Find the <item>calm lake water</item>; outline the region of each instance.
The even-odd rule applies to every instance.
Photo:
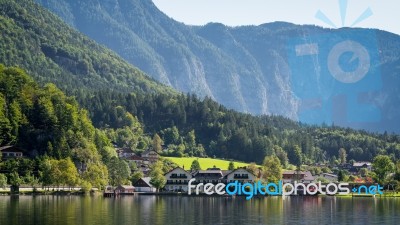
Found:
[[[400,224],[400,198],[346,198],[324,197],[271,197],[254,199],[247,201],[243,198],[206,197],[146,196],[130,196],[114,198],[71,196],[39,196],[35,197],[27,196],[12,197],[8,196],[0,196],[0,225],[8,224],[66,225],[83,224],[110,225],[117,224],[152,225],[225,224],[230,225],[241,224],[382,224]]]

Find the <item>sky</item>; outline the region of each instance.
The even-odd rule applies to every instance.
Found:
[[[297,24],[313,24],[325,27],[335,28],[344,27],[352,27],[375,28],[388,31],[393,33],[400,34],[400,0],[153,0],[157,7],[166,14],[176,20],[191,25],[202,25],[212,22],[218,22],[229,26],[250,25],[257,25],[277,21],[282,21],[291,22]]]

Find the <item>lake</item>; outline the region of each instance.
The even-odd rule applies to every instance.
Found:
[[[367,198],[323,197],[274,197],[256,198],[248,201],[241,197],[214,197],[160,196],[129,196],[114,198],[104,198],[100,196],[91,197],[75,196],[19,196],[14,197],[8,196],[0,196],[0,225],[12,224],[63,225],[82,224],[111,225],[115,224],[152,225],[224,224],[228,225],[241,224],[380,224],[397,224],[400,220],[400,198]]]

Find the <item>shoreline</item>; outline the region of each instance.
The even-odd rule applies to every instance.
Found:
[[[85,192],[80,190],[62,190],[50,191],[46,190],[28,191],[21,191],[18,193],[12,193],[8,190],[0,190],[0,196],[42,196],[46,195],[61,196],[104,196],[104,192],[96,190],[93,190],[89,192]],[[148,192],[134,192],[132,193],[121,193],[116,196],[103,197],[106,198],[116,198],[122,196],[165,196],[188,197],[210,197],[233,198],[245,198],[247,195],[219,195],[215,194],[211,195],[207,195],[203,193],[198,195],[188,195],[187,193],[179,192],[154,192],[156,193]],[[257,198],[276,197],[328,197],[351,198],[396,198],[400,197],[400,193],[386,193],[382,195],[362,194],[331,195],[325,195],[321,194],[315,195],[291,195],[287,196],[277,195],[272,196],[264,195],[254,195],[253,198]]]

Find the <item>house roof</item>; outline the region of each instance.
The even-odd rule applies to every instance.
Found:
[[[15,146],[2,146],[1,148],[0,146],[0,151],[3,152],[16,152],[20,153],[24,152],[23,150]]]
[[[314,178],[311,173],[310,171],[285,171],[281,174],[286,175],[294,175],[299,174],[304,175],[303,180],[307,180],[311,181],[315,179]]]
[[[168,174],[177,169],[180,169],[186,173],[190,175],[191,175],[191,173],[178,166],[172,169],[166,173],[165,172],[164,176]]]
[[[213,168],[207,168],[207,170],[220,170],[222,169],[215,167],[211,167]]]
[[[232,170],[221,170],[221,171],[223,175],[224,176],[225,176],[232,172]]]
[[[135,153],[129,148],[125,148],[127,147],[122,148],[118,148],[117,146],[116,150],[117,152],[126,153]]]
[[[304,180],[308,180],[311,181],[315,180],[315,179],[311,173],[310,171],[306,171],[305,170],[304,175],[305,173]]]
[[[328,173],[323,173],[320,175],[326,176],[333,177],[337,178],[338,176],[334,174]]]
[[[205,173],[203,174],[216,174],[221,173],[222,175],[222,171],[220,170],[199,170],[198,169],[197,174],[201,173],[201,174]]]
[[[156,151],[152,150],[147,150],[145,151],[141,154],[142,156],[148,154],[152,152],[157,153],[155,154],[159,155]]]
[[[142,180],[151,185],[150,183],[151,177],[145,177],[141,178]]]
[[[253,176],[257,176],[246,169],[244,168],[237,168],[237,169],[230,171],[223,176],[228,176],[228,175],[237,171],[238,170],[243,170],[253,175]]]
[[[150,182],[151,181],[151,177],[142,177],[144,178],[140,178],[138,181],[137,180],[133,186],[136,186],[138,182],[142,181],[149,187],[155,188],[154,187]]]
[[[282,175],[283,173],[283,175],[287,175],[302,174],[306,174],[302,171],[283,171]]]
[[[203,178],[217,178],[218,176],[218,179],[223,178],[232,171],[230,170],[199,170],[192,173],[192,176],[200,179]]]
[[[134,186],[124,185],[120,185],[116,188],[118,189],[122,189],[121,188],[126,190],[129,189],[134,189]]]
[[[12,146],[2,146],[1,148],[0,146],[0,151],[2,151],[9,148],[14,147]]]
[[[353,165],[355,167],[361,167],[365,165],[370,166],[371,166],[371,162],[354,162]]]

